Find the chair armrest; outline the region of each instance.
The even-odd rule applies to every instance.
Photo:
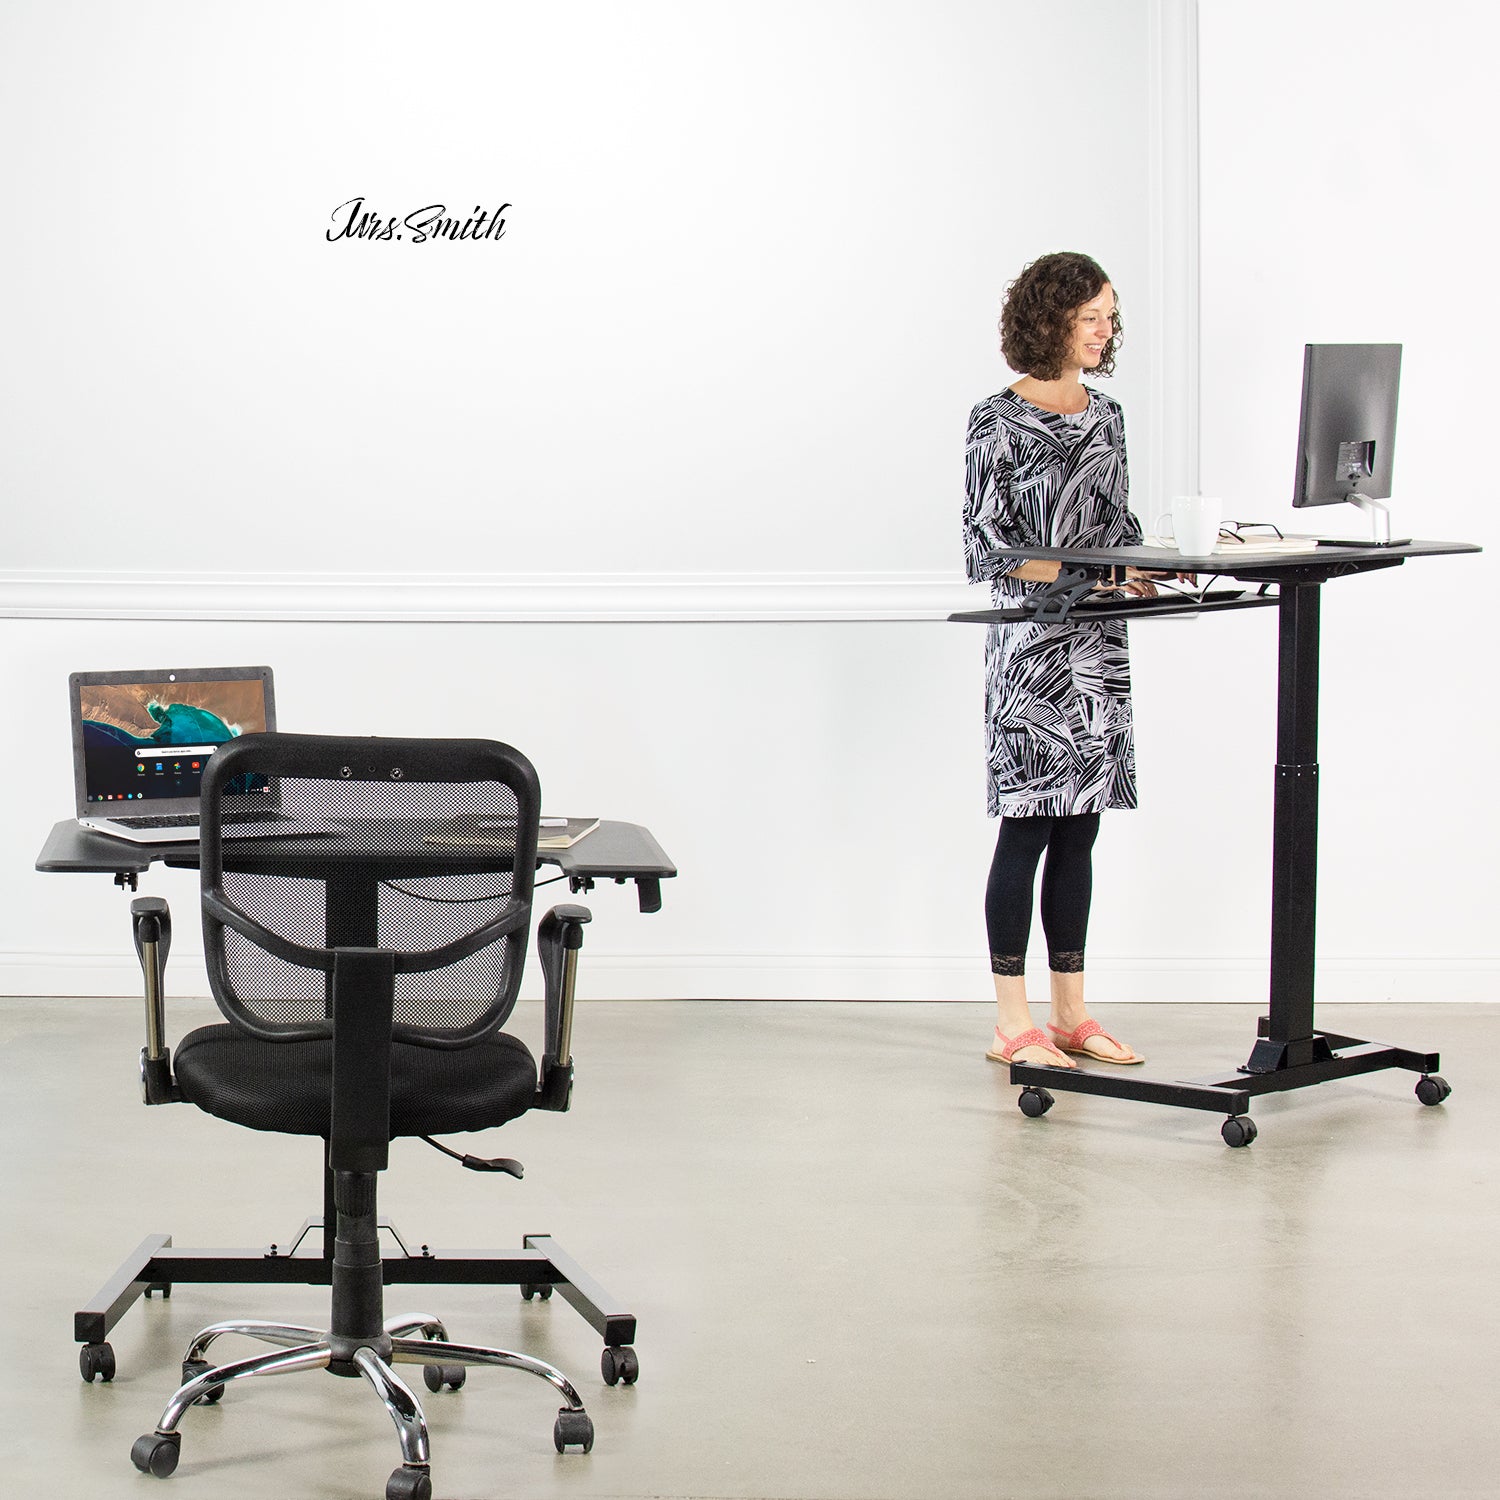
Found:
[[[141,897],[132,901],[131,910],[134,944],[143,970],[144,986],[146,1043],[141,1052],[141,1081],[143,1102],[149,1105],[177,1102],[181,1099],[172,1075],[170,1055],[165,1039],[164,973],[171,940],[171,918],[168,903],[161,897]]]
[[[553,1110],[568,1109],[572,1077],[571,1048],[572,1019],[575,996],[577,955],[583,941],[583,926],[591,920],[591,912],[585,907],[570,904],[554,907],[546,913],[538,927],[537,949],[544,976],[545,1030],[541,1074],[535,1107]]]

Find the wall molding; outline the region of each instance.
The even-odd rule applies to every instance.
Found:
[[[0,618],[190,621],[463,622],[616,622],[941,620],[956,610],[988,607],[988,592],[968,586],[956,568],[950,572],[870,573],[394,573],[123,573],[98,570],[0,570]]]

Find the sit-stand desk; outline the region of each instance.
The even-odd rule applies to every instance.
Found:
[[[171,1235],[149,1234],[75,1318],[75,1338],[80,1344],[80,1367],[85,1379],[112,1378],[115,1364],[107,1333],[140,1296],[158,1292],[169,1296],[173,1283],[286,1283],[330,1285],[334,1245],[333,1174],[325,1169],[323,1215],[308,1218],[289,1241],[260,1248],[199,1250],[173,1247]],[[554,1288],[602,1335],[606,1347],[601,1362],[607,1383],[635,1379],[634,1340],[637,1322],[546,1235],[523,1235],[523,1248],[511,1250],[410,1250],[388,1221],[380,1221],[394,1244],[383,1256],[384,1284],[517,1285],[526,1299],[550,1297]],[[575,893],[590,889],[596,881],[635,882],[641,912],[660,910],[660,882],[677,871],[648,830],[637,825],[605,821],[566,850],[538,850],[538,863],[556,865]],[[36,862],[43,872],[111,874],[117,884],[133,891],[152,863],[197,869],[197,842],[139,845],[84,829],[70,818],[54,825]],[[301,869],[321,849],[333,850],[337,837],[313,839],[237,839],[224,845],[225,864],[273,871],[281,860]],[[146,968],[148,1027],[165,962],[164,948]],[[143,1052],[143,1090],[149,1102],[164,1102],[146,1071]]]
[[[1164,547],[1006,548],[1008,557],[1059,561],[1059,580],[1015,606],[953,614],[952,621],[987,623],[1030,620],[1059,625],[1099,619],[1133,619],[1275,605],[1279,610],[1278,727],[1275,778],[1269,1008],[1247,1062],[1232,1075],[1180,1082],[1023,1063],[1011,1064],[1011,1081],[1024,1086],[1019,1102],[1024,1114],[1037,1118],[1053,1105],[1052,1088],[1225,1113],[1222,1137],[1231,1146],[1247,1146],[1257,1133],[1248,1113],[1250,1097],[1390,1068],[1419,1072],[1417,1095],[1423,1104],[1440,1104],[1451,1089],[1437,1074],[1439,1056],[1321,1031],[1314,1024],[1315,914],[1317,869],[1319,612],[1322,585],[1330,579],[1401,565],[1409,558],[1479,552],[1473,544],[1414,541],[1395,545],[1309,543],[1305,552],[1229,550],[1198,558]],[[1277,590],[1194,605],[1177,597],[1099,600],[1093,589],[1098,581],[1122,582],[1128,568],[1215,575]]]

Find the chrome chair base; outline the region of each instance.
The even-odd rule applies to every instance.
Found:
[[[574,1386],[556,1367],[528,1356],[497,1348],[450,1342],[444,1323],[429,1314],[395,1316],[384,1320],[382,1339],[356,1348],[347,1358],[380,1397],[395,1428],[403,1462],[386,1485],[387,1500],[424,1500],[430,1493],[428,1428],[419,1398],[392,1368],[397,1364],[422,1364],[426,1386],[433,1392],[460,1386],[469,1366],[499,1366],[531,1373],[553,1385],[564,1401],[554,1426],[554,1444],[559,1454],[570,1447],[592,1450],[594,1427]],[[211,1324],[196,1335],[183,1358],[184,1381],[170,1399],[154,1432],[138,1439],[131,1452],[137,1468],[164,1478],[175,1470],[181,1442],[179,1423],[190,1406],[218,1402],[228,1385],[242,1379],[329,1368],[336,1355],[325,1330],[306,1326],[249,1320],[233,1320]],[[277,1346],[270,1352],[211,1366],[205,1357],[212,1344],[223,1335],[237,1335]]]

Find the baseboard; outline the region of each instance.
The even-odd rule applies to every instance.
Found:
[[[690,954],[614,955],[586,952],[578,974],[580,999],[725,999],[962,1002],[991,999],[991,983],[981,964],[970,955],[796,955]],[[1318,961],[1317,999],[1331,1003],[1479,1003],[1500,1000],[1500,958],[1486,956],[1451,958],[1415,956],[1356,958],[1334,956]],[[1266,960],[1250,956],[1201,958],[1097,956],[1089,964],[1089,992],[1095,999],[1126,1002],[1263,1004],[1267,994]],[[0,995],[22,997],[139,996],[140,971],[128,954],[0,953]],[[168,996],[203,998],[208,994],[201,954],[178,948],[168,969]],[[541,984],[533,966],[522,996],[535,999]],[[1034,985],[1045,985],[1045,959],[1036,959],[1031,968]]]

